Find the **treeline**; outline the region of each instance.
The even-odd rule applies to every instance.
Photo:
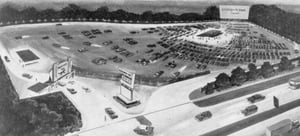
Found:
[[[181,21],[187,21],[185,22],[193,21],[216,20],[220,20],[219,8],[216,6],[209,6],[203,14],[193,13],[184,13],[180,15],[172,14],[168,12],[159,12],[155,13],[151,11],[146,11],[140,14],[130,12],[120,9],[111,12],[107,6],[100,7],[93,11],[88,10],[74,4],[70,4],[59,11],[53,9],[39,10],[33,7],[29,7],[25,9],[21,10],[16,9],[8,5],[5,6],[0,9],[0,21],[4,22],[8,22],[36,20],[48,21],[62,19],[74,20],[81,19],[85,19],[87,20],[92,19],[94,22],[97,18],[100,22],[102,19],[112,21],[116,20],[120,22],[122,21],[143,22],[148,23],[159,22],[166,23],[164,22]],[[249,17],[249,21],[268,29],[288,38],[292,40],[296,41],[300,43],[300,16],[299,14],[287,12],[273,5],[269,6],[265,5],[252,5],[250,9]]]
[[[215,81],[210,83],[209,83],[202,88],[201,87],[201,92],[208,95],[214,93],[215,91],[219,92],[232,87],[235,86],[240,86],[244,84],[245,82],[249,81],[253,81],[262,78],[269,78],[276,75],[279,72],[287,71],[289,70],[293,70],[295,67],[290,60],[286,57],[282,57],[280,63],[276,64],[277,65],[272,65],[268,62],[264,62],[260,69],[258,69],[256,65],[252,63],[248,64],[248,70],[247,72],[243,69],[240,67],[233,69],[230,76],[225,73],[222,73],[217,76]]]
[[[300,43],[300,16],[299,14],[287,12],[279,8],[274,5],[270,6],[262,5],[254,5],[250,7],[249,19],[250,21],[261,26],[279,34],[299,43]]]
[[[62,136],[70,132],[78,131],[82,127],[81,114],[76,108],[67,98],[62,92],[58,92],[45,95],[38,97],[19,100],[18,95],[13,85],[10,80],[7,72],[3,63],[2,59],[0,59],[0,111],[0,136]]]
[[[90,11],[79,6],[74,4],[70,4],[59,11],[51,9],[42,10],[38,10],[34,7],[30,7],[20,11],[8,5],[3,7],[0,11],[0,21],[6,22],[10,21],[11,22],[15,21],[30,20],[35,20],[39,19],[43,20],[60,19],[74,19],[74,20],[79,18],[94,19],[116,20],[133,21],[145,21],[149,22],[156,21],[189,21],[212,20],[219,20],[219,11],[218,7],[214,6],[208,7],[203,14],[193,13],[184,13],[180,15],[172,14],[168,12],[159,12],[155,13],[151,11],[146,11],[140,14],[133,13],[120,9],[111,12],[107,6],[100,7],[93,11]]]

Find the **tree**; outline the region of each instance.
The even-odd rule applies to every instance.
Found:
[[[232,73],[231,75],[231,79],[230,77],[232,85],[236,85],[239,86],[243,84],[243,83],[247,81],[247,76],[245,70],[240,67],[236,67],[238,68],[233,69],[231,73]]]
[[[248,70],[250,70],[246,73],[247,77],[247,80],[250,81],[256,80],[260,75],[260,70],[258,70],[255,64],[251,63],[249,64],[248,65]]]
[[[141,14],[141,20],[143,21],[147,21],[145,20],[149,21],[152,21],[153,19],[153,12],[151,11],[146,11]]]
[[[282,57],[280,62],[279,65],[278,69],[280,72],[288,70],[292,70],[294,67],[294,66],[290,60],[285,56],[283,57]]]
[[[16,9],[8,5],[7,5],[3,7],[2,7],[0,11],[0,20],[3,21],[12,21],[20,19],[21,20],[20,12]]]
[[[274,76],[275,75],[275,71],[273,67],[270,63],[271,62],[264,62],[262,66],[261,67],[261,72],[263,73],[261,73],[264,78],[268,78]]]
[[[210,6],[210,8],[209,6],[203,14],[205,20],[219,20],[220,18],[219,8],[216,6]]]
[[[223,73],[219,74],[216,78],[215,84],[217,89],[217,91],[219,91],[223,90],[232,86],[230,79],[230,78],[226,73]]]
[[[206,94],[207,95],[214,93],[214,92],[216,88],[215,83],[213,82],[209,83],[206,84],[208,85],[205,85],[202,89],[201,87],[201,92]]]
[[[185,21],[190,21],[199,20],[203,19],[202,15],[200,15],[196,13],[184,13],[179,16],[180,20]]]
[[[102,19],[106,19],[110,18],[110,15],[109,8],[105,6],[98,8],[93,12],[92,13],[92,17],[95,18]]]

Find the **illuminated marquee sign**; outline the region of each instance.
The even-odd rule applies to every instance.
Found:
[[[121,84],[124,84],[131,88],[135,87],[134,86],[135,74],[134,74],[122,69],[119,69],[120,73],[122,74],[121,79]]]
[[[54,82],[58,80],[71,73],[72,71],[72,62],[68,57],[68,60],[66,61],[61,61],[63,62],[53,64],[53,67],[51,72],[52,76],[52,81]]]
[[[119,69],[119,71],[121,74],[122,75],[121,78],[120,82],[121,82],[120,90],[120,94],[127,98],[127,99],[132,100],[133,98],[134,83],[135,79],[135,74],[123,69]]]
[[[251,7],[247,6],[243,6],[231,5],[221,5],[219,6],[220,14],[220,18],[223,19],[238,19],[247,20],[249,16],[249,8]]]

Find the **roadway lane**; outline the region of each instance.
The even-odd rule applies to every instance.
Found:
[[[199,136],[226,136],[233,133],[238,131],[247,127],[255,124],[273,117],[283,113],[294,108],[298,108],[296,107],[300,106],[300,99],[297,100],[283,105],[281,105],[278,109],[274,108],[268,111],[255,115],[252,116],[248,118],[231,124],[224,127],[205,134]]]
[[[226,101],[234,99],[250,94],[264,90],[272,87],[286,83],[290,80],[289,79],[299,76],[300,76],[300,72],[295,72],[278,78],[266,81],[252,85],[229,92],[218,95],[205,99],[197,101],[194,102],[194,104],[200,107],[203,107],[212,106]]]

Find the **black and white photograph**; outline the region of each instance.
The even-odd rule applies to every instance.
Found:
[[[300,0],[0,0],[0,136],[300,136]]]

